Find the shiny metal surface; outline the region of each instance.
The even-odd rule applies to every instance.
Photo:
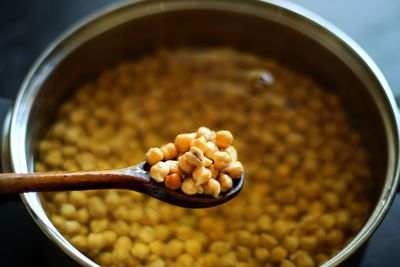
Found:
[[[223,38],[231,38],[238,47],[261,52],[260,48],[250,42],[244,44],[234,38],[238,33],[247,34],[247,38],[264,40],[265,33],[261,27],[251,32],[252,27],[262,24],[271,31],[269,40],[277,40],[276,44],[271,44],[270,53],[279,55],[283,61],[290,61],[294,55],[299,57],[291,60],[311,64],[304,69],[320,71],[323,78],[333,75],[330,65],[345,67],[334,70],[344,79],[333,78],[333,83],[348,82],[350,86],[337,94],[348,95],[360,119],[369,118],[363,109],[370,109],[372,118],[371,131],[377,131],[377,135],[382,135],[385,140],[375,140],[377,147],[384,147],[377,155],[383,155],[381,165],[382,172],[377,175],[376,205],[369,219],[355,238],[339,253],[323,265],[332,266],[341,263],[363,244],[380,224],[393,199],[399,177],[399,118],[394,99],[389,87],[380,71],[366,53],[348,37],[335,27],[319,17],[291,3],[280,1],[233,1],[227,0],[205,1],[182,1],[171,0],[167,1],[137,1],[110,7],[79,23],[65,34],[52,43],[31,69],[22,85],[14,106],[10,127],[9,144],[11,167],[16,172],[23,173],[33,170],[34,144],[40,133],[39,128],[46,123],[43,114],[49,114],[79,81],[86,79],[114,61],[146,50],[145,45],[133,47],[138,51],[127,51],[127,47],[130,42],[145,43],[149,36],[144,32],[140,32],[133,22],[138,21],[142,26],[148,24],[157,37],[149,41],[169,42],[163,32],[176,33],[176,29],[172,29],[173,23],[163,27],[153,26],[176,20],[179,14],[195,11],[193,21],[198,15],[198,22],[206,15],[217,23],[221,20],[235,18],[248,28],[241,30],[239,24],[235,25],[239,30],[230,36],[222,33],[217,37],[210,34],[211,45],[223,43]],[[85,266],[99,266],[71,246],[52,224],[44,212],[37,193],[28,193],[21,196],[30,213],[41,228],[50,238],[78,263]],[[188,20],[186,25],[179,25],[188,37],[182,44],[198,43],[198,36],[185,30],[184,26],[201,30],[203,25]],[[105,45],[98,40],[107,40],[111,36],[121,36],[115,42]],[[72,70],[76,71],[66,82],[60,82],[61,77]],[[135,33],[131,40],[122,40],[126,35],[120,34],[130,30]],[[221,23],[213,30],[232,29]],[[365,107],[356,101],[358,97],[368,103]],[[105,57],[99,63],[95,59],[99,54]],[[81,58],[80,68],[78,72],[76,58]],[[316,49],[311,49],[308,44],[315,44]],[[285,51],[279,48],[286,44]],[[373,129],[375,122],[380,125]],[[154,17],[153,21],[145,19]],[[209,33],[203,32],[204,37]]]

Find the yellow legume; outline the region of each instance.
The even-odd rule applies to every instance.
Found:
[[[199,189],[194,183],[192,173],[199,161],[210,170],[212,181],[223,175],[237,176],[227,171],[239,155],[246,169],[246,183],[238,197],[221,206],[203,210],[191,210],[174,207],[134,192],[123,190],[100,190],[48,193],[41,194],[47,214],[59,231],[78,249],[102,266],[199,266],[267,266],[271,267],[316,266],[325,262],[342,248],[362,227],[372,208],[368,192],[371,184],[371,170],[369,166],[368,144],[352,127],[339,98],[309,78],[268,59],[224,49],[203,51],[179,50],[165,50],[120,64],[105,71],[95,80],[82,85],[71,98],[63,103],[54,123],[43,138],[38,142],[35,171],[110,169],[131,166],[144,160],[148,147],[158,148],[155,161],[165,161],[169,168],[167,175],[178,173],[183,181],[192,179],[191,190],[197,193]],[[236,135],[232,147],[229,136],[209,129],[227,129]],[[264,83],[253,71],[269,73],[272,83]],[[193,147],[199,148],[201,157],[182,157]]]

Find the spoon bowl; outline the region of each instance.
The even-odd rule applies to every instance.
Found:
[[[6,173],[0,174],[0,194],[5,194],[29,192],[38,192],[97,189],[127,189],[137,191],[171,204],[187,208],[203,208],[210,207],[222,204],[236,196],[240,191],[244,182],[244,173],[239,179],[235,179],[233,188],[226,192],[220,194],[217,198],[207,195],[189,195],[185,194],[180,190],[173,190],[165,187],[164,183],[158,183],[151,178],[149,172],[150,166],[145,161],[133,166],[116,170],[95,171],[61,172],[42,172],[21,174],[11,173]]]

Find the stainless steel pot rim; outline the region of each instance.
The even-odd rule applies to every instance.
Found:
[[[50,44],[34,64],[27,75],[22,84],[13,109],[10,128],[9,145],[12,171],[23,173],[33,170],[32,162],[29,162],[26,152],[27,128],[26,128],[30,110],[40,88],[40,83],[46,78],[46,74],[51,72],[53,66],[59,62],[71,51],[83,42],[97,34],[113,27],[125,21],[157,13],[185,9],[218,9],[264,17],[268,16],[268,7],[278,9],[280,13],[288,13],[299,16],[321,30],[335,37],[337,41],[346,46],[370,71],[381,87],[384,98],[377,96],[378,92],[370,88],[370,93],[380,100],[377,104],[380,111],[386,114],[383,119],[388,141],[388,167],[386,181],[378,202],[370,217],[362,229],[350,243],[335,256],[322,266],[335,266],[342,262],[365,242],[380,224],[388,210],[394,197],[399,180],[399,168],[398,164],[400,120],[395,101],[391,90],[382,73],[365,51],[348,36],[336,27],[317,15],[291,2],[276,0],[257,0],[239,1],[217,0],[213,1],[205,0],[195,0],[181,1],[177,0],[159,1],[139,1],[113,4],[81,20]],[[52,240],[79,264],[86,266],[99,266],[74,248],[61,234],[54,226],[46,215],[42,207],[37,193],[26,193],[21,195],[22,200],[35,220],[48,237]],[[310,28],[297,29],[307,34]],[[282,15],[278,23],[286,23]],[[75,44],[64,45],[73,39]],[[393,117],[391,121],[389,114]],[[101,20],[106,20],[106,24]],[[262,5],[265,9],[260,8]]]

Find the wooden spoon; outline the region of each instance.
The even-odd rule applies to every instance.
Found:
[[[216,198],[206,195],[187,195],[180,191],[168,189],[163,183],[156,182],[149,176],[149,166],[146,162],[142,162],[137,165],[122,169],[102,171],[72,172],[41,172],[21,174],[11,173],[0,174],[0,194],[31,192],[61,191],[74,190],[105,189],[128,189],[143,193],[168,203],[182,207],[193,208],[204,208],[219,205],[235,197],[240,191],[243,185],[244,179],[244,173],[240,179],[234,180],[234,187],[230,190],[221,194]]]

